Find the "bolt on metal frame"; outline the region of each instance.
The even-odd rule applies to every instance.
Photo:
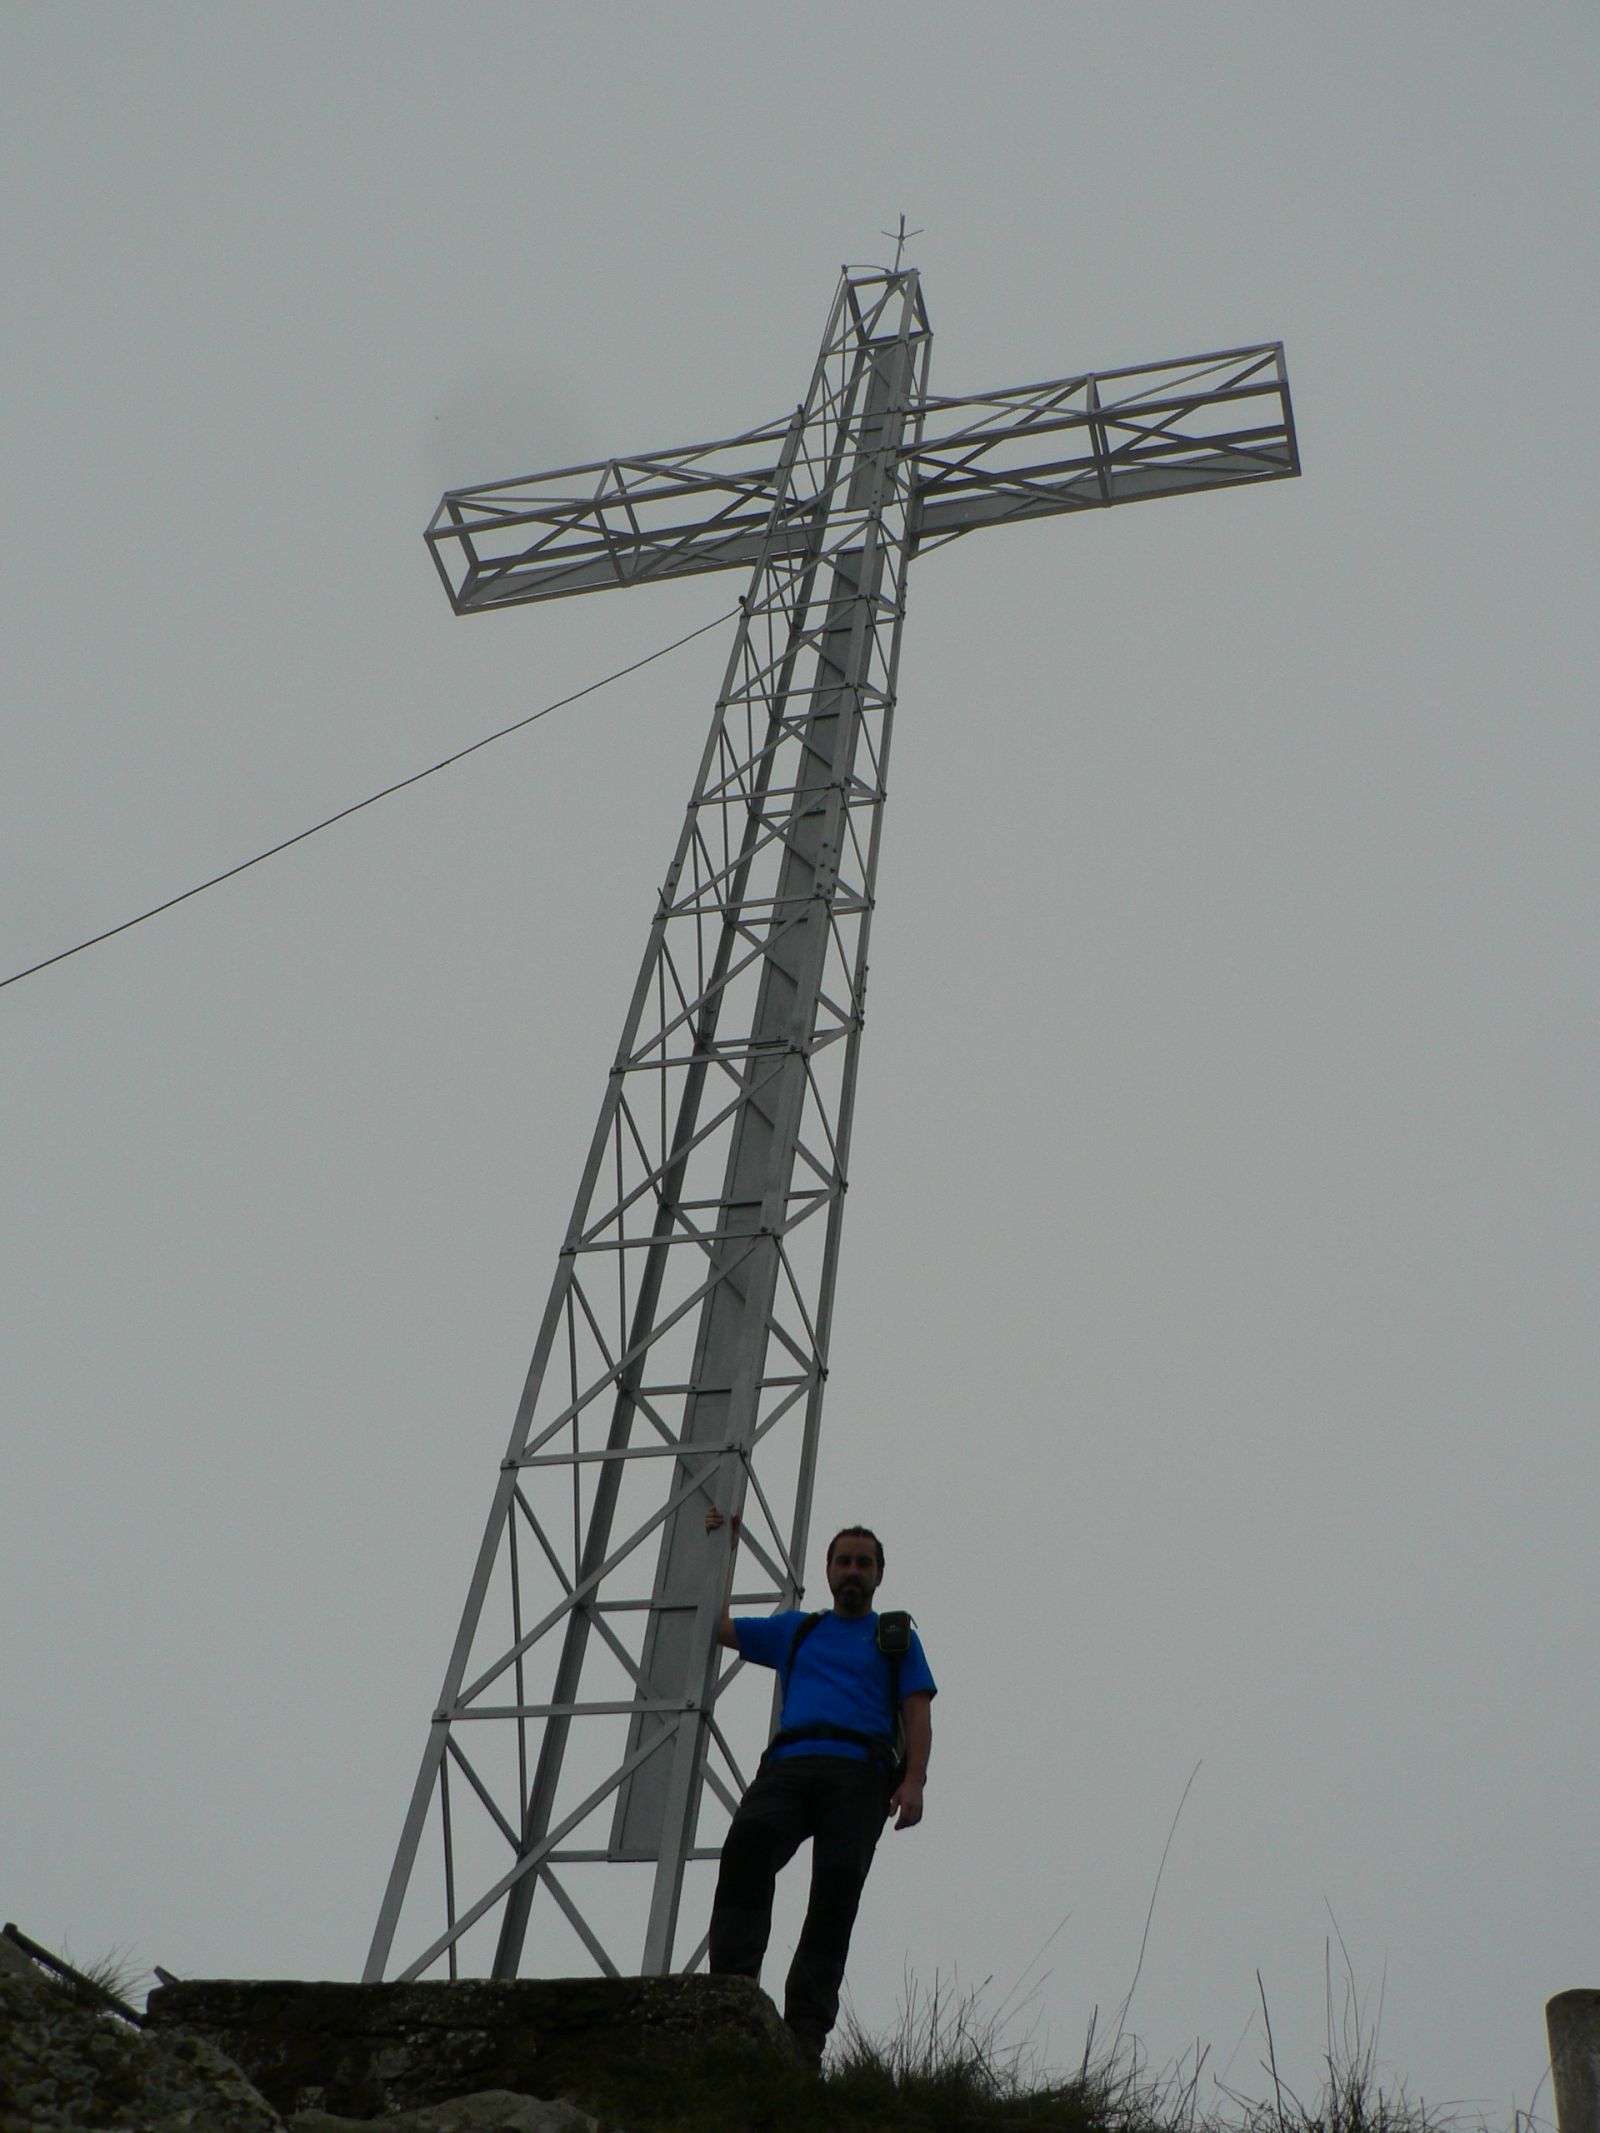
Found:
[[[907,566],[916,553],[984,525],[1298,473],[1281,346],[1270,345],[956,399],[928,394],[931,331],[915,270],[858,269],[842,277],[806,397],[791,419],[726,440],[447,494],[426,537],[460,614],[713,570],[748,568],[750,579],[691,800],[655,914],[367,1961],[367,1979],[387,1974],[401,1922],[430,1907],[395,1974],[409,1978],[493,1943],[492,1974],[517,1975],[535,1891],[542,1887],[601,1971],[616,1975],[616,1867],[650,1868],[640,1964],[646,1974],[698,1965],[704,1940],[679,1960],[679,1911],[687,1865],[717,1856],[701,1814],[731,1814],[766,1733],[723,1718],[720,1694],[743,1667],[714,1643],[728,1558],[702,1531],[708,1503],[745,1515],[741,1608],[791,1607],[801,1597],[840,1237]],[[414,1886],[427,1832],[437,1830],[436,1881],[426,1898]]]

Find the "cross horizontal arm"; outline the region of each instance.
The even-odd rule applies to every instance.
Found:
[[[906,456],[912,478],[911,553],[985,525],[1294,475],[1299,467],[1281,343],[1266,345],[960,397],[924,397],[925,435]],[[757,558],[806,555],[830,498],[811,480],[780,482],[782,456],[794,437],[793,424],[780,423],[676,451],[601,462],[446,493],[426,536],[455,611],[465,613],[723,569],[749,569]]]
[[[428,543],[457,613],[473,613],[525,602],[723,569],[749,570],[765,551],[790,424],[786,422],[678,451],[595,463],[445,494],[426,533]],[[804,554],[817,499],[803,490],[788,506],[792,543],[780,527],[778,548]]]
[[[984,525],[1298,474],[1298,460],[1281,343],[1089,375],[956,399],[926,399],[924,437],[912,457],[914,503],[910,527],[913,554]]]

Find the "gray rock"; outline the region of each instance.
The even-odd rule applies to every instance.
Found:
[[[282,2121],[236,2067],[202,2038],[173,2033],[156,2037],[102,2011],[37,1971],[32,1977],[0,1971],[0,2133],[61,2133],[70,2128],[94,2128],[96,2133],[282,2133]]]
[[[542,2100],[503,2090],[487,2090],[415,2110],[388,2115],[379,2121],[346,2118],[314,2110],[297,2113],[289,2122],[290,2133],[372,2133],[375,2125],[384,2133],[599,2133],[599,2121],[564,2099]]]

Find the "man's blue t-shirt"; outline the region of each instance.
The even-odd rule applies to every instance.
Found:
[[[891,1708],[894,1661],[876,1649],[877,1614],[850,1618],[826,1612],[803,1640],[788,1681],[780,1718],[780,1732],[820,1722],[875,1736],[893,1737],[898,1711]],[[783,1671],[806,1613],[796,1610],[765,1617],[736,1617],[732,1624],[741,1656],[754,1663]],[[901,1699],[916,1692],[938,1693],[918,1636],[912,1630],[910,1649],[900,1658],[898,1690]],[[853,1742],[818,1739],[794,1742],[773,1751],[775,1758],[805,1754],[826,1754],[865,1759],[870,1751]]]

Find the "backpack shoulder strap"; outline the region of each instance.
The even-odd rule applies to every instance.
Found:
[[[791,1644],[786,1664],[783,1670],[783,1691],[786,1696],[798,1654],[806,1639],[816,1628],[823,1618],[822,1610],[808,1614],[797,1626]]]

